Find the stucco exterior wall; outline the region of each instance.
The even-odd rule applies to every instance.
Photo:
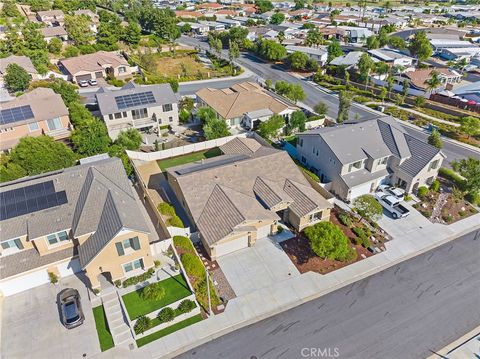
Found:
[[[21,250],[25,250],[34,248],[34,246],[32,242],[31,241],[27,241],[27,234],[23,236],[14,238],[0,238],[3,241],[18,239],[20,240],[22,245],[23,245],[23,249]],[[18,253],[18,251],[13,250],[10,248],[6,250],[4,249],[0,246],[0,255],[6,255],[11,254]]]
[[[48,241],[46,236],[41,236],[43,237],[38,237],[33,240],[35,247],[41,256],[44,255],[53,253],[57,251],[67,249],[65,248],[73,247],[74,245],[74,240],[69,239],[68,241],[61,241],[53,245],[50,245]],[[67,230],[68,234],[69,230]]]

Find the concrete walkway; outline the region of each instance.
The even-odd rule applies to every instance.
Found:
[[[325,275],[310,272],[278,282],[272,285],[236,298],[230,301],[224,313],[200,322],[175,333],[157,340],[145,346],[133,351],[117,348],[107,351],[98,356],[102,358],[170,358],[215,338],[297,306],[303,303],[321,296],[401,262],[432,249],[469,232],[480,228],[480,213],[448,226],[437,224],[432,224],[411,232],[406,237],[398,237],[386,244],[386,251]]]

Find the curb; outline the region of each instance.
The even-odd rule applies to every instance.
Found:
[[[395,265],[418,256],[469,233],[477,231],[480,229],[480,224],[478,225],[464,230],[454,235],[452,235],[436,243],[430,245],[420,250],[397,259],[387,264],[379,266],[351,278],[326,289],[292,303],[280,307],[251,319],[244,320],[243,322],[232,325],[206,337],[198,340],[194,343],[190,344],[172,352],[163,354],[165,358],[173,358],[190,350],[201,345],[237,330],[288,310],[342,288],[346,286],[380,272]]]
[[[429,356],[427,359],[431,359],[444,358],[453,351],[459,348],[475,338],[477,336],[480,334],[480,326],[478,326],[455,341],[449,344],[435,353]]]

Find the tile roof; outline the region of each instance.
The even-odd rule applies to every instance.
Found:
[[[82,71],[93,72],[102,70],[104,66],[110,66],[114,67],[125,66],[129,66],[128,62],[120,53],[114,52],[98,51],[98,52],[60,60],[61,65],[72,75],[74,75]]]
[[[44,37],[64,36],[68,35],[66,29],[62,26],[57,26],[55,27],[45,27],[40,29],[40,31]]]
[[[436,71],[439,75],[439,77],[461,77],[461,75],[454,71],[447,68],[437,68],[433,69],[418,69],[414,71],[406,72],[404,74],[411,82],[414,86],[420,89],[426,89],[427,87],[426,81],[431,78],[431,72]]]
[[[26,70],[29,74],[38,74],[38,73],[33,64],[31,60],[26,56],[20,56],[12,55],[5,58],[2,58],[0,62],[0,71],[1,75],[6,73],[6,68],[7,68],[9,64],[14,63],[20,66]]]

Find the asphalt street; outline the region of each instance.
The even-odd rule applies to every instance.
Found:
[[[477,240],[474,232],[353,284],[292,309],[214,340],[181,355],[181,359],[203,358],[256,359],[284,358],[288,359],[321,357],[389,359],[425,358],[480,325],[480,234],[477,230]]]

